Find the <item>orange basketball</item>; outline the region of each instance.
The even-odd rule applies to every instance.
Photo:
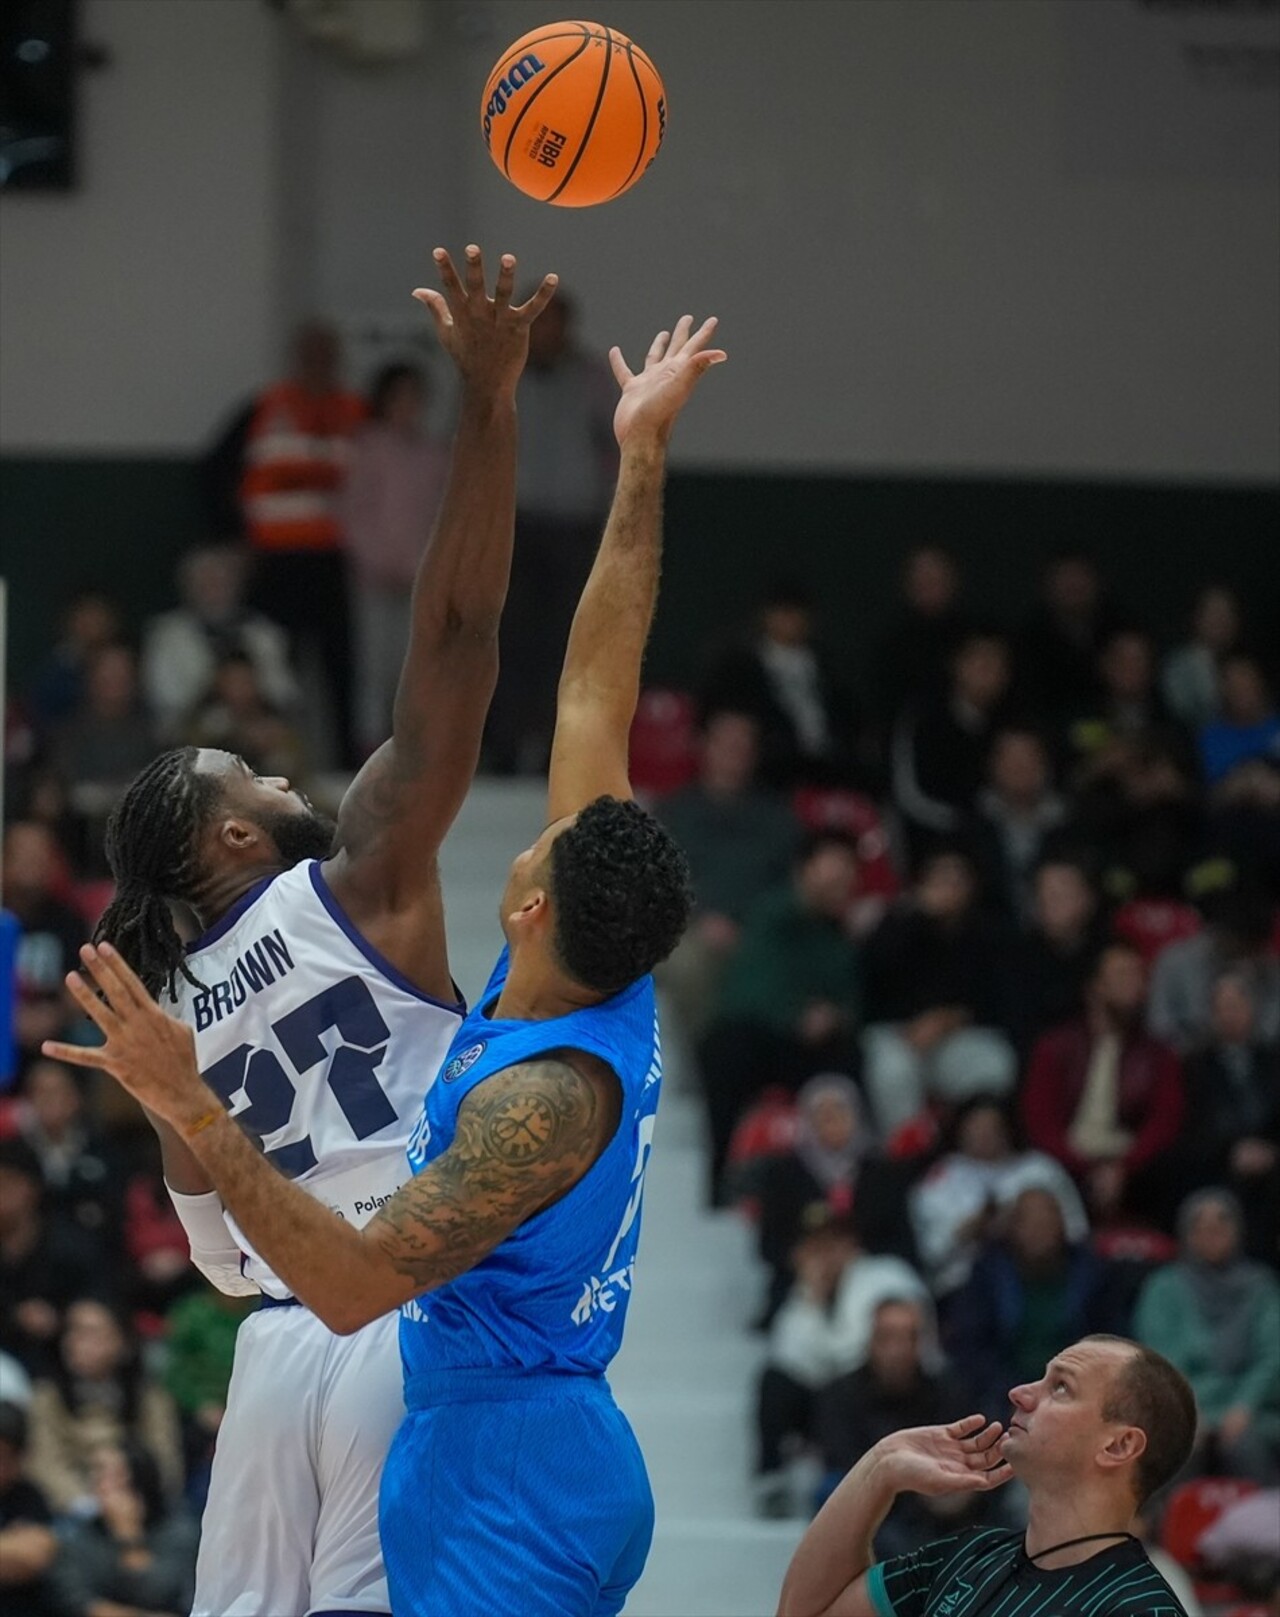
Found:
[[[662,81],[648,57],[624,35],[598,24],[578,20],[547,24],[516,41],[498,60],[484,89],[481,111],[483,136],[494,163],[526,195],[561,206],[592,206],[622,194],[638,180],[656,155],[665,134],[666,106]]]

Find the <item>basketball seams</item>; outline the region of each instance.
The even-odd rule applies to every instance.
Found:
[[[513,144],[520,126],[533,104],[550,83],[573,62],[577,60],[589,46],[593,37],[585,24],[580,24],[582,31],[581,42],[575,50],[553,69],[549,70],[545,78],[541,80],[518,114],[509,133],[503,156],[503,174],[511,180],[509,165]]]
[[[561,182],[544,200],[554,202],[565,190],[571,181],[588,146],[603,102],[609,79],[613,54],[613,37],[610,29],[604,25],[605,43],[604,64],[594,106],[573,159]]]
[[[652,83],[650,92],[656,100],[660,98],[665,98],[665,87],[659,74],[645,58],[641,52],[635,53],[639,68],[643,68],[650,76]]]
[[[638,154],[625,180],[606,200],[610,200],[626,191],[634,181],[646,150],[648,139],[649,117],[648,103],[635,61],[633,45],[628,40],[626,48],[628,63],[640,102],[642,120],[640,141]]]
[[[652,61],[644,50],[633,42],[629,42],[631,50],[636,58],[653,74],[655,81],[661,82],[660,76]]]

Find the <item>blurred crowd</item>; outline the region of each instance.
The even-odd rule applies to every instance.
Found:
[[[757,1321],[769,1344],[758,1396],[759,1503],[767,1515],[813,1508],[812,1463],[830,1481],[894,1426],[1007,1411],[1007,1389],[1038,1374],[1056,1350],[1090,1331],[1135,1335],[1170,1356],[1193,1381],[1204,1423],[1188,1478],[1210,1474],[1267,1490],[1280,1486],[1280,724],[1271,689],[1280,637],[1224,586],[1198,590],[1184,638],[1169,645],[1111,597],[1097,563],[1082,552],[1055,555],[1020,625],[971,617],[957,560],[929,544],[908,557],[897,618],[862,693],[840,687],[837,656],[800,588],[775,588],[746,636],[711,655],[699,690],[649,693],[636,730],[636,773],[690,856],[698,908],[688,935],[662,971],[669,1023],[700,1083],[708,1120],[707,1201],[740,1206],[754,1223],[767,1279]],[[938,1531],[938,1506],[912,1500],[885,1524],[881,1548],[895,1552]]]
[[[1225,587],[1190,584],[1186,632],[1154,634],[1085,553],[1056,555],[1020,622],[996,624],[975,615],[957,559],[929,543],[907,559],[894,622],[859,688],[844,672],[855,660],[797,583],[778,584],[743,633],[707,650],[696,689],[646,691],[633,735],[633,778],[689,854],[698,908],[690,931],[660,975],[668,1026],[706,1103],[708,1205],[738,1207],[754,1223],[764,1279],[755,1323],[768,1344],[757,1394],[759,1503],[766,1515],[802,1512],[883,1433],[980,1410],[1003,1416],[1007,1390],[1090,1330],[1138,1335],[1190,1376],[1203,1418],[1191,1475],[1261,1490],[1280,1488],[1280,723],[1273,692],[1280,635]],[[148,1126],[120,1092],[39,1055],[43,1038],[88,1039],[62,981],[111,894],[102,833],[120,789],[161,747],[185,741],[239,751],[260,771],[316,786],[355,767],[388,730],[415,563],[443,493],[446,445],[427,425],[428,376],[412,363],[385,366],[363,399],[341,388],[336,334],[314,323],[298,333],[290,375],[237,410],[202,466],[213,541],[181,559],[170,609],[139,624],[109,595],[73,595],[47,658],[19,675],[7,708],[3,902],[18,918],[17,1072],[0,1105],[0,1584],[33,1617],[186,1611],[199,1515],[244,1303],[213,1294],[192,1270]],[[484,767],[494,773],[537,771],[546,761],[560,652],[608,498],[612,469],[608,377],[572,340],[572,307],[562,298],[537,324],[525,395],[516,564]],[[913,1547],[961,1512],[1018,1508],[1002,1494],[960,1504],[904,1500],[881,1531],[882,1554]]]

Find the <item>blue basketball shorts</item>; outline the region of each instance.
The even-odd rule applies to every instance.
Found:
[[[615,1617],[642,1571],[653,1534],[653,1497],[637,1441],[602,1376],[514,1372],[506,1368],[432,1371],[407,1378],[405,1416],[386,1459],[380,1495],[380,1529],[393,1614],[401,1617]]]

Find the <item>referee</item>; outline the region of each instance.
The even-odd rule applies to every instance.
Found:
[[[882,1440],[853,1467],[810,1526],[787,1570],[778,1617],[1083,1617],[1185,1617],[1185,1612],[1131,1531],[1137,1508],[1181,1469],[1191,1453],[1197,1418],[1193,1393],[1184,1378],[1164,1357],[1134,1342],[1114,1336],[1090,1336],[1057,1355],[1040,1381],[1012,1389],[1008,1428],[972,1415],[952,1425],[902,1430]],[[912,1554],[873,1565],[872,1539],[900,1492],[937,1495],[997,1488],[1014,1475],[1025,1484],[1030,1499],[1027,1531],[977,1530],[944,1538]]]

